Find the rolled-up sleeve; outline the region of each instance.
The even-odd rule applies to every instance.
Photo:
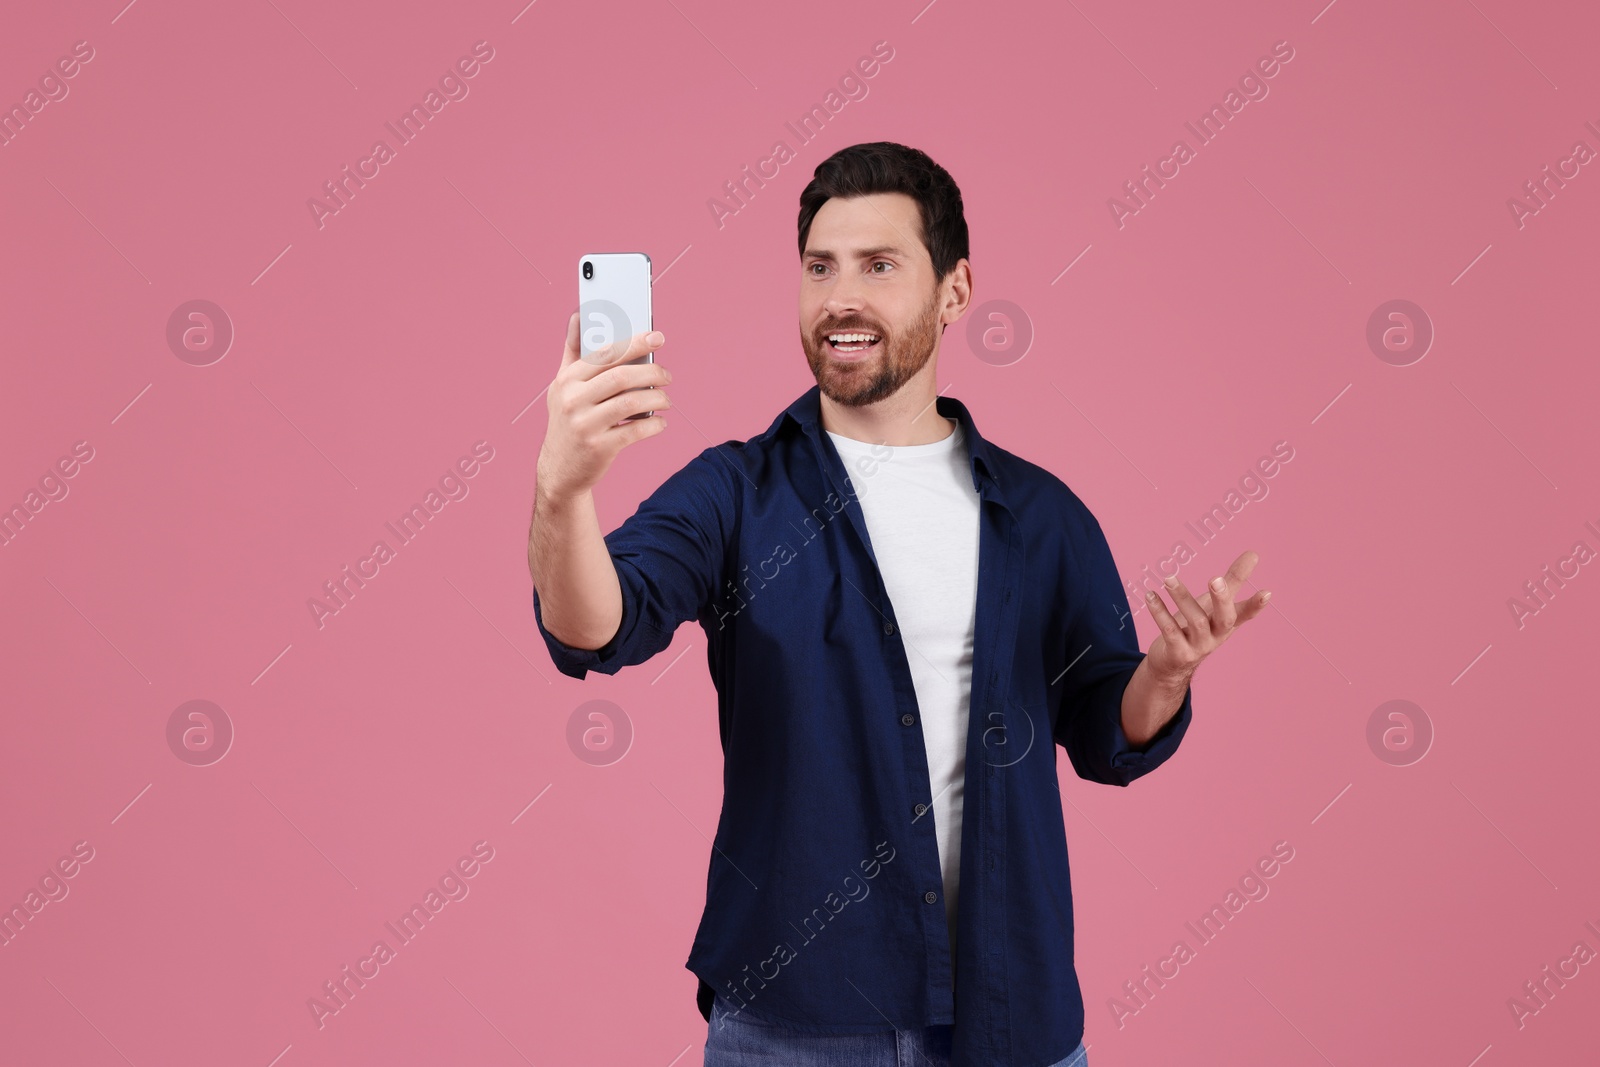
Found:
[[[644,662],[668,646],[681,623],[696,618],[711,601],[720,585],[737,509],[734,461],[713,447],[704,450],[651,494],[627,520],[604,538],[618,576],[622,602],[622,618],[617,632],[605,646],[592,650],[573,647],[555,638],[544,625],[539,591],[532,592],[535,623],[559,672],[581,681],[590,670],[612,675],[623,667]]]
[[[1066,670],[1057,684],[1064,686],[1054,739],[1064,747],[1079,778],[1123,787],[1162,764],[1176,751],[1192,718],[1192,692],[1187,689],[1178,712],[1143,746],[1132,746],[1122,726],[1121,707],[1124,691],[1145,654],[1141,651],[1128,601],[1103,531],[1090,512],[1079,503],[1080,521],[1067,523],[1073,558],[1067,573],[1076,590],[1061,594],[1072,598],[1072,615],[1067,629]]]

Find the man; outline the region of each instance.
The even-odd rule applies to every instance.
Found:
[[[642,662],[668,646],[682,621],[700,622],[718,695],[725,798],[710,862],[707,904],[686,965],[700,978],[698,1004],[709,1025],[704,1064],[936,1064],[1026,1067],[1085,1064],[1068,861],[1054,751],[1061,744],[1080,778],[1123,787],[1171,757],[1191,721],[1190,680],[1200,662],[1266,603],[1266,591],[1235,605],[1234,594],[1257,560],[1246,551],[1199,601],[1176,579],[1147,602],[1162,634],[1141,654],[1123,586],[1096,518],[1058,477],[984,439],[962,402],[938,395],[934,374],[943,331],[968,309],[972,287],[962,196],[949,174],[921,152],[889,142],[849,146],[820,164],[800,198],[800,338],[816,383],[756,437],[707,448],[671,477],[618,529],[602,539],[591,493],[621,448],[661,433],[672,417],[664,364],[621,365],[665,343],[658,331],[590,359],[580,358],[575,314],[549,398],[529,547],[535,620],[559,670],[575,678]]]

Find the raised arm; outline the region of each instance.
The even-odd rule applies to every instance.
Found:
[[[628,415],[671,407],[662,387],[671,376],[658,362],[628,367],[627,362],[659,348],[665,339],[659,331],[633,336],[625,350],[615,348],[583,358],[579,346],[579,316],[575,312],[569,322],[560,370],[548,390],[549,421],[537,465],[535,499],[529,534],[528,563],[545,627],[557,639],[578,649],[596,650],[605,646],[617,633],[623,618],[623,595],[613,560],[600,529],[592,491],[623,447],[661,433],[667,423],[658,415],[628,421]]]

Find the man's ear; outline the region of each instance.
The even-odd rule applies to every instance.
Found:
[[[972,296],[971,289],[972,282],[970,264],[966,259],[961,259],[952,270],[952,274],[946,279],[952,285],[952,296],[963,305],[957,315],[957,320],[970,309]],[[945,283],[941,282],[941,289]]]

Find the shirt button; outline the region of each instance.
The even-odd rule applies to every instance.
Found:
[[[895,631],[895,626],[893,622],[886,619],[883,625],[883,631],[885,635],[893,635]]]
[[[938,896],[936,892],[929,890],[924,895],[924,899],[926,903],[932,904],[937,902]]]
[[[927,811],[927,805],[922,803],[915,804],[914,811],[915,815],[920,816]]]
[[[915,720],[914,716],[910,712],[902,715],[901,720],[902,724],[906,726],[912,726]]]

